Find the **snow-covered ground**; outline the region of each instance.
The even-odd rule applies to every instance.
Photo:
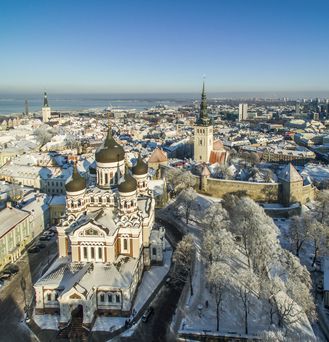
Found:
[[[202,227],[198,224],[203,220],[204,212],[212,203],[212,198],[198,196],[194,204],[190,214],[190,223],[185,225],[187,232],[194,234],[197,247],[197,254],[193,277],[193,282],[194,296],[188,295],[184,308],[182,308],[183,316],[180,327],[180,332],[193,333],[197,331],[202,332],[206,331],[216,333],[216,307],[213,295],[210,293],[205,280],[205,267],[202,260],[200,251],[201,249]],[[228,334],[232,333],[242,335],[245,333],[244,319],[244,310],[242,302],[236,289],[231,290],[226,292],[221,305],[219,324],[219,332],[222,334]],[[269,317],[270,305],[267,301],[260,299],[254,294],[251,299],[251,303],[248,321],[249,335],[259,335],[262,331],[267,331],[271,329]],[[315,341],[314,335],[306,315],[301,315],[299,322],[292,324],[291,329],[296,336],[296,341]],[[287,231],[289,226],[289,220],[283,219],[275,219],[275,223],[279,226],[281,233],[280,237],[284,247],[288,247]],[[237,262],[232,268],[239,278],[239,273],[247,269],[245,257],[241,252]],[[185,222],[184,215],[180,215],[183,224]],[[278,269],[282,274],[283,269]],[[281,295],[286,296],[283,292]]]
[[[33,318],[34,322],[42,329],[53,330],[58,330],[59,320],[59,315],[54,315],[47,314],[43,315],[34,315]]]

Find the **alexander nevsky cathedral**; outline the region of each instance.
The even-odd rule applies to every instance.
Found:
[[[130,316],[134,300],[144,269],[153,264],[161,264],[163,259],[164,239],[164,229],[153,230],[155,207],[155,203],[152,192],[148,187],[148,167],[139,155],[136,165],[130,170],[125,162],[124,148],[116,142],[109,128],[105,141],[95,154],[95,167],[90,167],[88,185],[85,178],[81,176],[75,165],[72,177],[66,185],[66,214],[57,227],[58,235],[59,257],[51,267],[34,286],[36,294],[36,314],[59,314],[59,327],[66,325],[70,321],[73,311],[79,308],[83,315],[83,325],[90,326],[98,314]]]

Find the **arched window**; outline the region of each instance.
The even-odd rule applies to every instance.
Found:
[[[108,184],[108,175],[109,174],[105,173],[105,184]]]
[[[155,256],[157,254],[156,249],[154,246],[152,249],[152,255]]]
[[[105,300],[105,295],[104,294],[100,294],[100,302],[104,302]]]
[[[129,240],[125,239],[123,241],[123,246],[124,250],[127,250],[128,248],[128,241]]]
[[[91,203],[94,203],[95,201],[94,197],[91,197]]]
[[[108,294],[108,301],[111,303],[113,299],[112,296],[112,294]]]
[[[116,303],[120,303],[120,295],[118,294],[116,294]]]
[[[47,301],[51,301],[51,293],[47,293]]]
[[[103,254],[102,251],[102,247],[99,247],[98,250],[98,258],[101,259],[102,259]]]

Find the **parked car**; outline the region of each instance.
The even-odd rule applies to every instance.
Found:
[[[153,307],[149,307],[145,312],[142,317],[142,320],[145,324],[148,321],[154,312],[154,311]]]
[[[171,277],[168,277],[165,282],[165,286],[167,287],[171,286],[171,281],[172,281]]]
[[[11,274],[15,274],[18,273],[19,269],[19,267],[15,264],[9,264],[4,268],[3,273]]]
[[[42,243],[38,242],[40,243],[37,243],[36,247],[40,248],[41,249],[45,248],[46,246],[46,244]]]
[[[0,276],[0,280],[3,281],[10,279],[11,275],[10,273],[2,273]]]
[[[317,290],[318,292],[322,292],[323,290],[323,281],[321,278],[318,282],[317,286]]]
[[[44,236],[42,235],[39,239],[39,241],[50,241],[51,239],[51,237],[49,236]]]
[[[29,248],[28,251],[30,253],[38,253],[40,250],[40,248],[36,246]]]

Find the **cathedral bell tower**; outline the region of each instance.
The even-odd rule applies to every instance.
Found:
[[[205,85],[203,81],[202,97],[201,98],[200,113],[195,125],[194,130],[194,161],[201,163],[208,163],[209,161],[210,155],[213,148],[213,127],[211,124],[210,118],[208,117],[207,108],[205,89]]]
[[[46,123],[50,120],[51,116],[51,108],[49,106],[48,101],[47,94],[45,91],[44,96],[44,103],[42,109],[42,119],[44,123]]]

